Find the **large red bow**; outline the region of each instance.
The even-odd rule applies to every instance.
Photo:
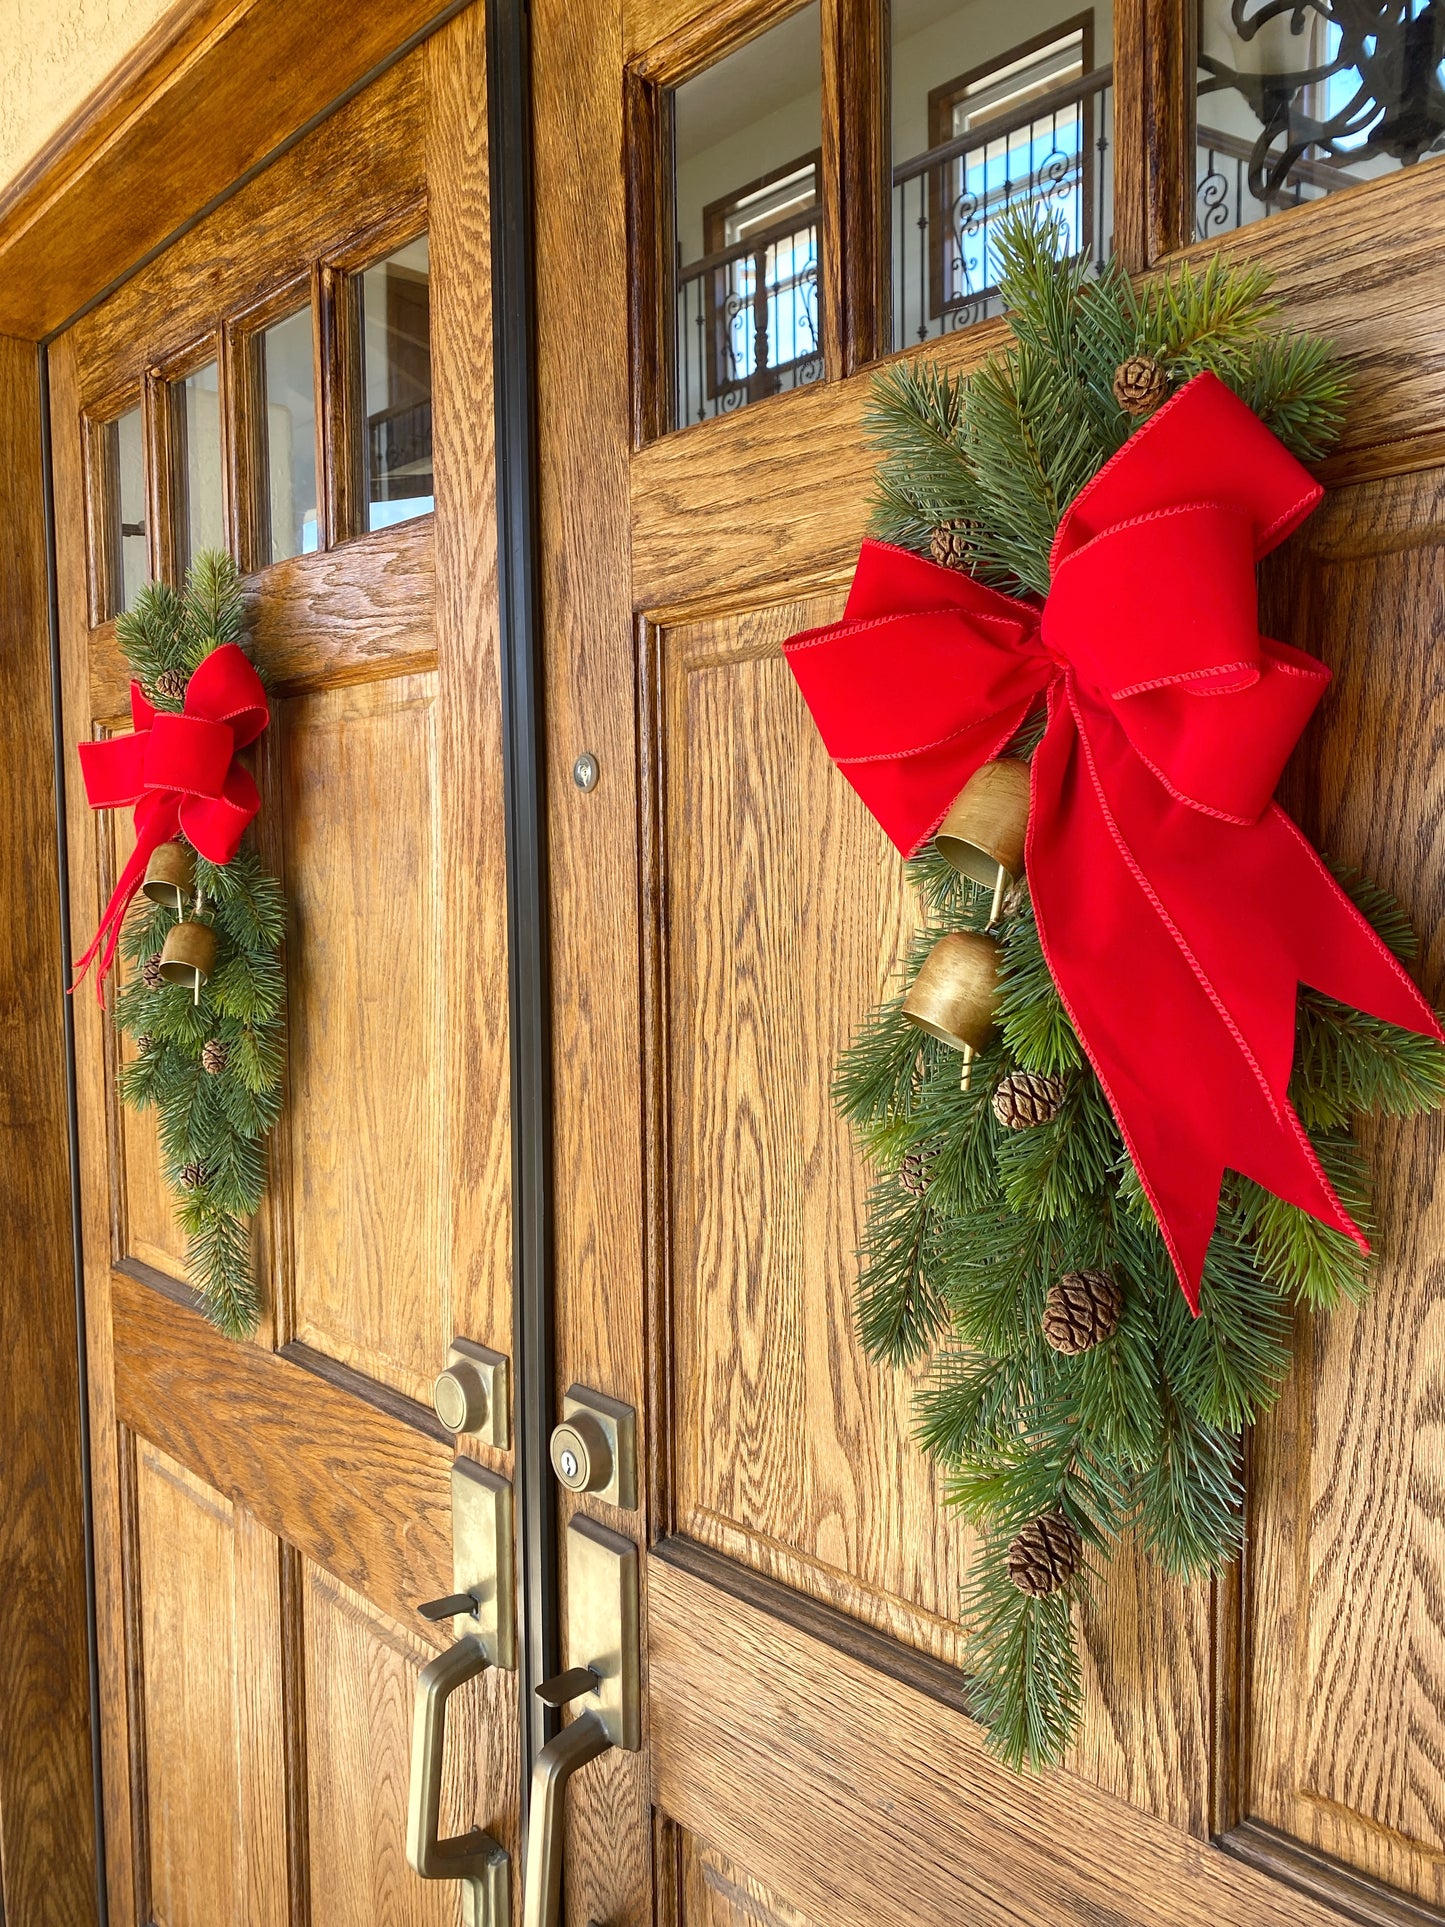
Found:
[[[884,544],[864,543],[842,623],[793,637],[784,652],[832,757],[904,855],[928,840],[969,775],[1003,748],[1042,693],[1047,695],[1048,725],[1032,763],[1027,869],[1044,952],[1068,1012],[1105,1091],[1193,1310],[1226,1167],[1246,1175],[1369,1248],[1326,1177],[1286,1094],[1293,1059],[1297,982],[1413,1031],[1441,1036],[1431,1009],[1271,796],[1287,758],[1329,680],[1318,660],[1258,635],[1255,566],[1315,508],[1323,491],[1259,419],[1214,376],[1202,373],[1177,393],[1090,482],[1062,518],[1051,552],[1051,587],[1042,605],[991,592],[968,576]]]
[[[181,715],[157,711],[134,681],[130,687],[134,734],[78,745],[88,801],[94,810],[135,804],[136,844],[106,908],[94,940],[75,967],[77,983],[98,953],[97,995],[113,962],[124,916],[156,848],[182,831],[199,853],[219,865],[230,861],[260,804],[253,777],[233,760],[236,752],[257,739],[269,722],[269,709],[262,681],[240,647],[230,642],[211,651],[191,674]]]

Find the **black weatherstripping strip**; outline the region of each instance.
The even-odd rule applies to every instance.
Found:
[[[530,23],[526,0],[486,0],[492,252],[492,306],[504,771],[506,818],[510,1021],[516,1467],[522,1595],[519,1683],[525,1769],[520,1796],[525,1820],[531,1764],[554,1728],[556,1715],[536,1698],[534,1688],[558,1668],[556,1504],[547,1448],[553,1402],[551,1051],[543,696],[536,533],[536,448],[530,74]]]

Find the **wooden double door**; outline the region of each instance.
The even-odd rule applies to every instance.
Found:
[[[866,364],[881,352],[880,242],[843,189],[870,174],[869,8],[824,7],[823,222],[831,235],[820,381],[675,434],[664,430],[658,100],[781,11],[670,0],[535,0],[531,11],[536,509],[549,943],[552,1375],[541,1414],[513,1395],[503,1444],[449,1436],[431,1414],[431,1383],[458,1337],[515,1357],[514,1198],[508,880],[525,858],[507,829],[497,505],[486,24],[479,5],[453,16],[77,322],[49,350],[67,737],[124,727],[125,679],[112,626],[135,528],[111,432],[138,416],[144,570],[176,579],[213,479],[216,529],[247,571],[251,635],[274,688],[259,837],[290,898],[287,1098],[257,1243],[264,1321],[252,1344],[217,1338],[190,1302],[150,1125],[117,1105],[118,1042],[86,991],[75,1002],[110,1917],[129,1924],[458,1921],[459,1887],[416,1878],[403,1853],[417,1677],[448,1642],[415,1609],[454,1588],[450,1478],[459,1454],[501,1483],[519,1545],[547,1510],[518,1508],[516,1437],[551,1426],[576,1387],[634,1410],[637,1503],[556,1492],[556,1598],[540,1599],[549,1560],[518,1561],[516,1622],[565,1646],[578,1517],[639,1548],[642,1738],[579,1767],[558,1804],[567,1921],[688,1927],[950,1927],[956,1922],[1292,1923],[1445,1918],[1445,1709],[1439,1617],[1437,1126],[1383,1132],[1376,1153],[1385,1257],[1371,1307],[1298,1332],[1295,1375],[1252,1448],[1250,1557],[1234,1583],[1187,1593],[1122,1560],[1086,1620],[1088,1718],[1067,1771],[1019,1780],[993,1763],[966,1712],[957,1607],[967,1545],[911,1435],[910,1388],[866,1365],[849,1319],[863,1176],[827,1098],[832,1059],[906,948],[913,916],[897,863],[821,750],[779,655],[787,634],[837,613],[867,509]],[[1298,774],[1300,813],[1331,849],[1399,890],[1428,934],[1442,909],[1433,652],[1442,627],[1441,213],[1425,168],[1259,228],[1237,243],[1274,266],[1301,322],[1333,331],[1361,371],[1336,491],[1272,578],[1278,633],[1324,652],[1338,680]],[[364,441],[389,404],[357,387],[354,322],[370,273],[399,260],[416,282],[425,238],[432,472],[403,520],[372,512]],[[517,1673],[496,1665],[457,1694],[448,1724],[444,1830],[484,1827],[509,1854],[517,1919],[544,1803],[520,1819],[534,1754]],[[257,343],[302,314],[311,349],[312,521],[279,553],[275,464],[260,460]],[[1168,153],[1145,130],[1150,23],[1132,9],[1115,19],[1116,72],[1136,79],[1120,246],[1158,255]],[[70,771],[71,916],[87,932],[126,852],[126,831],[89,813]],[[987,322],[935,350],[965,368],[999,340]],[[215,413],[214,453],[187,468],[202,402]]]

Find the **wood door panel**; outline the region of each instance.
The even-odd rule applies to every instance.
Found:
[[[785,636],[837,614],[837,597],[818,597],[663,630],[662,788],[667,798],[668,1138],[672,1148],[672,1513],[677,1530],[955,1667],[963,1662],[960,1597],[970,1539],[944,1502],[944,1478],[913,1442],[913,1397],[927,1366],[905,1375],[869,1366],[853,1334],[852,1297],[868,1176],[829,1100],[834,1062],[864,1013],[890,985],[921,914],[896,853],[831,766],[778,649]],[[1089,1714],[1071,1762],[1077,1772],[1197,1836],[1208,1834],[1211,1634],[1208,1590],[1172,1585],[1129,1549],[1082,1621]]]
[[[1337,1927],[1337,1913],[1068,1773],[1016,1776],[986,1755],[981,1732],[961,1709],[957,1676],[764,1580],[750,1578],[687,1541],[669,1540],[648,1557],[650,1758],[654,1802],[788,1904],[830,1927],[879,1927],[882,1922],[967,1921],[970,1927],[1085,1927],[1139,1921],[1158,1927]]]
[[[300,1340],[417,1400],[426,1401],[451,1333],[448,1281],[441,1240],[442,930],[436,790],[436,676],[429,674],[351,685],[286,701],[281,718],[281,779],[286,876],[291,908],[288,1121],[293,1330]]]
[[[684,1833],[679,1843],[681,1904],[679,1927],[821,1927],[789,1903],[776,1897],[751,1873],[693,1835]]]
[[[257,1346],[238,1346],[219,1336],[198,1313],[121,1271],[112,1276],[117,1413],[214,1490],[244,1503],[262,1523],[398,1620],[409,1621],[417,1603],[452,1589],[449,1475],[452,1453],[431,1413],[413,1406],[413,1423],[281,1355]]]
[[[957,1656],[950,1620],[961,1570],[962,1530],[945,1524],[934,1470],[910,1445],[912,1387],[866,1362],[853,1337],[851,1300],[866,1178],[828,1098],[833,1062],[857,1021],[892,975],[914,921],[900,862],[850,792],[836,781],[777,648],[781,637],[833,614],[833,604],[819,599],[667,632],[668,954],[674,1304],[675,1504],[679,1528],[834,1600],[943,1656]]]
[[[452,1882],[421,1882],[411,1873],[400,1850],[407,1812],[412,1717],[418,1671],[433,1656],[428,1645],[357,1593],[308,1563],[303,1576],[309,1805],[310,1917],[313,1927],[461,1927],[459,1888]],[[479,1816],[486,1825],[494,1781],[486,1769],[500,1765],[487,1743],[486,1679],[459,1689],[448,1709],[448,1738],[441,1821],[444,1833],[463,1833]]]
[[[434,518],[429,515],[360,537],[336,550],[294,557],[272,564],[246,581],[248,646],[274,691],[280,694],[427,670],[436,663]],[[91,712],[96,721],[129,728],[130,669],[116,639],[113,620],[90,631]]]
[[[245,1512],[149,1442],[133,1441],[134,1646],[131,1654],[133,1743],[139,1750],[149,1908],[166,1927],[209,1927],[220,1917],[279,1927],[287,1920],[284,1721],[279,1633],[280,1567],[278,1543]]]
[[[1445,1493],[1445,1304],[1437,1255],[1445,1242],[1445,1202],[1438,1183],[1445,1127],[1434,1117],[1372,1128],[1365,1142],[1375,1173],[1377,1263],[1370,1302],[1325,1320],[1299,1319],[1294,1372],[1276,1411],[1257,1432],[1254,1458],[1247,1808],[1270,1824],[1437,1905],[1445,1905],[1445,1807],[1438,1764],[1445,1753],[1445,1620],[1440,1601]],[[1438,664],[1445,637],[1445,480],[1427,472],[1334,494],[1287,558],[1274,594],[1288,636],[1323,653],[1336,677],[1294,780],[1310,827],[1327,850],[1396,890],[1426,939],[1421,984],[1437,1000],[1445,983],[1445,851],[1439,758],[1445,703]]]

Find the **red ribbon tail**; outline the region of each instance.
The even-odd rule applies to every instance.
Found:
[[[75,963],[69,993],[78,988],[92,962],[99,958],[96,980],[97,1002],[104,1004],[104,982],[113,965],[126,912],[139,889],[153,852],[176,834],[178,812],[175,799],[167,798],[138,804],[135,816],[137,841],[109,899],[92,942]]]

